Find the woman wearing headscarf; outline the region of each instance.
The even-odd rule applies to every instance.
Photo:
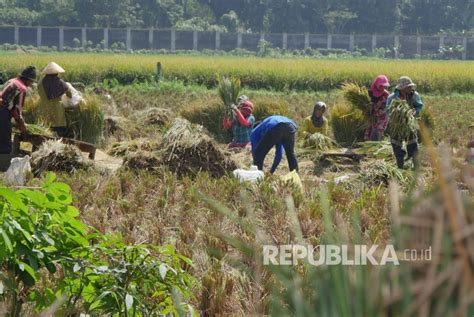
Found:
[[[223,121],[223,125],[225,129],[232,129],[233,137],[232,142],[228,144],[227,148],[245,148],[250,146],[250,136],[255,122],[255,118],[252,114],[254,107],[253,103],[244,95],[239,97],[239,105],[237,106],[233,105],[232,110],[234,116],[230,119],[224,116]]]
[[[315,133],[320,133],[324,135],[328,136],[329,132],[329,124],[328,119],[323,115],[326,111],[327,107],[325,103],[319,100],[315,105],[313,109],[312,115],[305,118],[304,122],[303,131],[303,135],[306,137]]]
[[[61,101],[62,96],[65,94],[70,98],[72,97],[72,93],[70,87],[66,82],[59,78],[59,74],[66,72],[63,68],[54,62],[52,62],[47,65],[43,71],[44,76],[38,86],[38,92],[40,97],[39,112],[41,116],[40,119],[50,126],[53,131],[60,137],[67,137],[68,133],[65,109]]]
[[[385,111],[385,107],[387,99],[390,94],[386,89],[390,86],[388,78],[384,75],[379,75],[374,80],[369,91],[369,95],[371,99],[372,105],[372,110],[371,114],[373,118],[373,124],[366,131],[365,139],[373,141],[378,141],[382,140],[384,133],[387,128],[388,124],[388,117]]]
[[[26,96],[27,88],[33,84],[36,80],[37,75],[35,66],[29,66],[23,70],[19,77],[11,79],[5,83],[3,90],[0,93],[0,170],[6,171],[10,164],[12,148],[12,127],[11,118],[14,118],[18,125],[21,132],[26,133],[26,124],[22,116],[22,110]]]

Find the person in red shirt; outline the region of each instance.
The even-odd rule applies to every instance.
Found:
[[[22,116],[22,109],[24,104],[27,88],[33,84],[36,81],[37,73],[35,66],[30,66],[25,68],[19,76],[6,82],[3,89],[0,93],[0,170],[6,171],[10,164],[12,148],[12,127],[11,118],[14,118],[21,132],[26,133],[26,124]]]
[[[228,148],[244,148],[250,146],[250,135],[253,128],[255,122],[255,118],[252,114],[254,106],[247,97],[244,95],[239,97],[239,106],[233,105],[232,109],[233,111],[233,116],[231,120],[224,115],[223,121],[223,125],[225,129],[232,129],[233,134],[233,138],[232,142],[228,144]]]

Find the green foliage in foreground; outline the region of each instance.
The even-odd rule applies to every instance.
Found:
[[[72,204],[72,196],[68,185],[56,182],[54,174],[48,174],[40,188],[13,190],[6,188],[0,188],[0,299],[5,302],[10,316],[24,316],[27,309],[42,311],[59,303],[57,311],[65,315],[83,312],[97,314],[109,313],[115,316],[149,316],[155,314],[172,314],[177,315],[179,311],[192,311],[192,307],[175,302],[177,298],[186,301],[191,297],[189,289],[193,281],[190,275],[182,269],[183,265],[192,265],[190,260],[178,254],[172,246],[161,247],[150,245],[127,246],[120,237],[111,237],[96,233],[89,235],[90,228],[78,219],[79,212]]]

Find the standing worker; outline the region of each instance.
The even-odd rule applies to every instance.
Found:
[[[274,173],[281,161],[283,149],[284,149],[288,161],[290,172],[294,170],[298,171],[298,164],[294,149],[295,145],[295,137],[297,129],[295,122],[284,116],[275,115],[269,117],[264,120],[252,131],[251,136],[252,152],[254,164],[258,167],[259,170],[263,170],[263,165],[266,156],[274,145],[276,149],[275,157],[271,169],[271,173]]]
[[[327,107],[325,103],[319,100],[315,105],[313,109],[312,115],[305,118],[304,123],[303,134],[305,138],[315,133],[319,133],[328,136],[329,132],[329,121],[324,115],[327,109]]]
[[[72,97],[72,93],[70,87],[66,82],[59,78],[59,74],[65,73],[65,70],[60,66],[54,62],[50,62],[43,70],[44,77],[40,82],[38,86],[38,91],[40,98],[39,111],[41,115],[40,119],[50,126],[58,137],[69,137],[68,133],[65,109],[60,98],[65,94],[70,98]]]
[[[11,118],[14,118],[18,125],[21,132],[26,134],[26,124],[22,116],[22,110],[26,96],[27,88],[33,84],[36,81],[37,73],[35,66],[29,66],[23,70],[19,76],[6,82],[4,87],[0,94],[0,171],[6,171],[10,164],[12,148],[12,127]]]
[[[412,109],[414,115],[418,117],[423,107],[422,99],[416,90],[416,86],[409,76],[401,76],[398,81],[394,93],[387,98],[386,111],[389,115],[392,101],[396,99],[400,99],[406,101]],[[418,137],[417,133],[412,133],[407,140],[400,140],[391,137],[391,142],[393,151],[396,158],[398,168],[403,169],[404,167],[405,157],[408,153],[407,160],[412,159],[416,168],[417,165],[418,141]],[[403,141],[407,142],[406,151],[402,149]]]
[[[369,95],[371,99],[372,105],[372,109],[371,114],[373,118],[373,122],[372,126],[367,129],[365,137],[366,140],[377,141],[381,141],[386,130],[388,125],[388,118],[387,114],[385,110],[386,103],[390,93],[386,90],[390,85],[388,78],[384,75],[379,75],[373,82],[369,91]]]
[[[223,121],[223,125],[225,129],[232,129],[233,137],[232,142],[228,144],[227,148],[244,148],[250,145],[250,136],[255,122],[255,118],[252,114],[254,107],[253,103],[243,94],[239,99],[239,106],[232,105],[233,116],[231,120],[224,116]]]

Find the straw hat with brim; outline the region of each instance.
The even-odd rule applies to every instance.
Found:
[[[416,87],[416,86],[410,77],[405,76],[401,76],[397,82],[396,89],[401,90],[410,87],[415,89]]]
[[[21,72],[20,77],[23,78],[31,80],[36,82],[37,78],[37,71],[35,66],[28,66]]]
[[[53,75],[58,74],[65,73],[65,70],[60,66],[54,62],[50,62],[43,70],[43,74],[48,75]]]

